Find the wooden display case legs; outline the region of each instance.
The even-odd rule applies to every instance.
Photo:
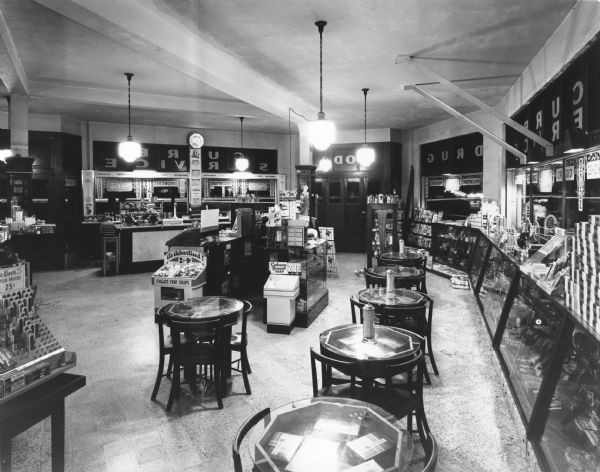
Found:
[[[85,376],[63,373],[16,397],[2,404],[0,410],[0,472],[11,472],[11,444],[14,437],[49,416],[51,417],[51,437],[52,471],[57,472],[65,471],[65,398],[86,384]]]

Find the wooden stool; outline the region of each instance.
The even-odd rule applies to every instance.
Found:
[[[102,265],[103,275],[106,276],[107,268],[110,263],[115,263],[116,276],[119,274],[120,250],[120,238],[114,225],[106,225],[102,224],[100,228],[101,234],[101,243]]]

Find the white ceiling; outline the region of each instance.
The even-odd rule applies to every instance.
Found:
[[[178,0],[0,0],[0,34],[0,76],[5,88],[3,93],[29,91],[31,113],[58,114],[83,121],[127,123],[127,83],[123,73],[132,71],[132,124],[217,129],[239,129],[238,116],[246,116],[244,130],[287,134],[289,106],[313,120],[319,107],[319,36],[314,21],[327,20],[323,36],[324,112],[342,129],[361,129],[363,125],[363,87],[368,87],[368,128],[414,129],[450,116],[427,100],[403,88],[406,84],[432,82],[432,78],[409,63],[395,63],[398,55],[412,55],[490,105],[496,105],[577,1],[574,0]],[[437,85],[427,85],[425,89],[464,112],[471,109],[463,100]],[[293,122],[304,121],[292,114]]]

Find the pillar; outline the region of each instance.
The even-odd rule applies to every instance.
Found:
[[[9,98],[9,118],[10,140],[12,154],[15,155],[28,156],[28,96],[20,94],[11,94]]]
[[[299,123],[297,124],[299,131],[299,165],[312,165],[312,153],[309,138],[309,123],[308,122],[304,123]]]

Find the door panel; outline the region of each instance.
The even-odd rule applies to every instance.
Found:
[[[344,222],[343,241],[340,246],[340,250],[350,252],[362,252],[364,249],[363,213],[366,199],[364,192],[364,178],[344,178]]]

